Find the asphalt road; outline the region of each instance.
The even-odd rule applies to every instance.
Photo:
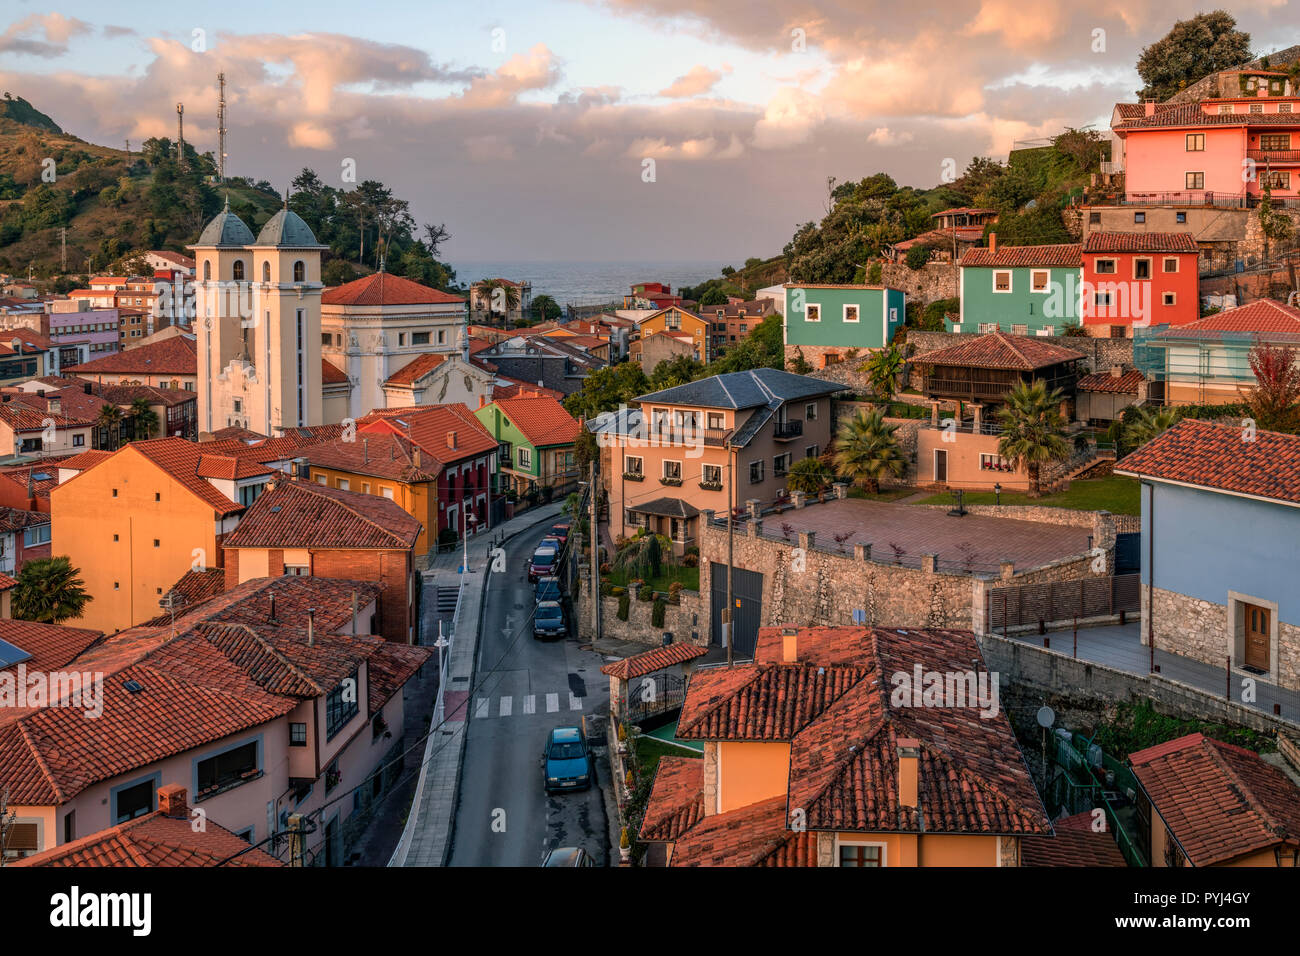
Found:
[[[608,865],[608,827],[600,788],[611,785],[602,749],[597,751],[597,783],[589,791],[548,795],[543,790],[540,760],[548,732],[555,727],[580,724],[585,714],[590,734],[593,717],[606,713],[609,679],[599,673],[602,657],[579,647],[576,638],[541,642],[532,637],[533,586],[527,582],[527,563],[547,526],[539,526],[536,531],[520,534],[506,545],[506,572],[493,574],[488,584],[473,695],[449,861],[454,866],[539,866],[548,850],[558,846],[581,846],[594,856],[599,865]]]

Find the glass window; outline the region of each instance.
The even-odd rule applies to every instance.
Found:
[[[1204,172],[1187,172],[1185,176],[1185,188],[1189,190],[1199,190],[1204,189]]]
[[[197,768],[197,798],[200,799],[260,775],[257,759],[258,744],[254,741],[199,761]]]
[[[326,706],[327,726],[327,740],[332,739],[359,711],[359,702],[358,671],[353,671],[352,675],[346,679],[327,696]]]
[[[625,456],[625,474],[636,475],[642,475],[643,461],[641,457]]]
[[[1205,151],[1205,133],[1191,133],[1186,135],[1186,151]]]
[[[296,283],[300,283],[305,282],[305,263],[300,260],[294,262],[293,269],[293,281]]]
[[[113,823],[118,824],[154,811],[155,782],[152,777],[137,784],[116,791],[116,805],[117,815]]]
[[[877,845],[846,844],[839,847],[839,866],[844,867],[882,867],[881,847]]]
[[[1152,272],[1152,260],[1145,258],[1139,258],[1134,260],[1134,279],[1150,279]]]
[[[765,462],[761,460],[750,462],[750,484],[756,484],[764,482],[764,468]]]
[[[805,318],[807,322],[820,322],[820,305],[810,303],[806,305]]]
[[[1144,224],[1146,221],[1146,212],[1139,211],[1134,213],[1134,224]]]
[[[845,305],[843,320],[847,323],[857,323],[859,320],[859,307],[856,305]]]
[[[290,724],[290,746],[299,747],[305,747],[307,743],[307,724],[295,722]]]
[[[426,331],[424,332],[414,332],[411,336],[411,341],[412,345],[425,345],[429,344],[430,338],[430,333]]]

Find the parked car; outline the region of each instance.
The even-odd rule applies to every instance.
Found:
[[[560,522],[552,526],[547,536],[556,537],[562,544],[566,543],[570,532],[570,524],[567,522]]]
[[[557,847],[548,852],[542,864],[543,867],[596,867],[595,861],[584,849],[575,847]]]
[[[557,601],[552,600],[539,602],[535,608],[533,619],[535,639],[540,638],[551,638],[567,636],[567,626],[563,606]]]
[[[528,577],[529,583],[534,583],[541,577],[554,575],[558,560],[558,551],[553,547],[540,547],[535,551],[529,566]]]
[[[559,602],[562,598],[562,591],[560,579],[554,576],[540,577],[535,585],[535,603],[550,601]]]
[[[558,552],[562,551],[564,547],[564,543],[558,538],[549,534],[539,543],[538,548],[549,547],[553,548]]]
[[[559,791],[590,788],[595,776],[593,761],[582,729],[578,726],[566,726],[553,729],[549,734],[542,761],[543,769],[544,787],[547,793]]]

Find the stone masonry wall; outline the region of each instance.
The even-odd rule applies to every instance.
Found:
[[[958,270],[950,263],[930,262],[922,270],[913,270],[904,263],[882,262],[882,281],[884,285],[903,290],[909,302],[919,301],[923,306],[933,301],[958,297],[959,289]]]
[[[652,623],[653,602],[639,601],[635,594],[630,594],[628,621],[618,619],[619,598],[615,596],[602,596],[601,616],[602,638],[641,643],[651,647],[661,646],[664,631],[673,633],[675,642],[703,644],[707,643],[706,625],[701,612],[702,604],[699,592],[683,590],[680,595],[680,604],[666,603],[664,625],[656,628]],[[581,602],[577,610],[579,633],[583,640],[592,640],[594,635],[587,589],[582,589]]]

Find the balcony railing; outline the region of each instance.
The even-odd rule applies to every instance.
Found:
[[[1248,158],[1258,163],[1300,163],[1300,150],[1247,150]],[[1300,118],[1296,121],[1300,123]]]
[[[661,444],[679,444],[695,446],[701,444],[708,446],[723,447],[732,433],[732,429],[699,428],[688,426],[676,426],[664,428],[656,428],[650,431],[651,439]]]
[[[964,422],[954,426],[951,430],[957,432],[969,434],[994,435],[1001,435],[1003,429],[1000,423],[987,421],[981,421],[977,430],[973,422]],[[941,419],[937,425],[930,421],[924,421],[920,426],[921,428],[942,431],[949,430],[947,424],[950,419]]]
[[[1258,195],[1247,193],[1232,193],[1203,190],[1184,190],[1186,191],[1128,193],[1119,201],[1121,205],[1151,206],[1156,205],[1196,206],[1243,209],[1256,208],[1261,201]],[[1300,208],[1300,197],[1281,197],[1274,195],[1271,200],[1275,207]]]
[[[774,426],[774,437],[778,440],[786,440],[796,438],[803,434],[803,420],[777,421]]]

